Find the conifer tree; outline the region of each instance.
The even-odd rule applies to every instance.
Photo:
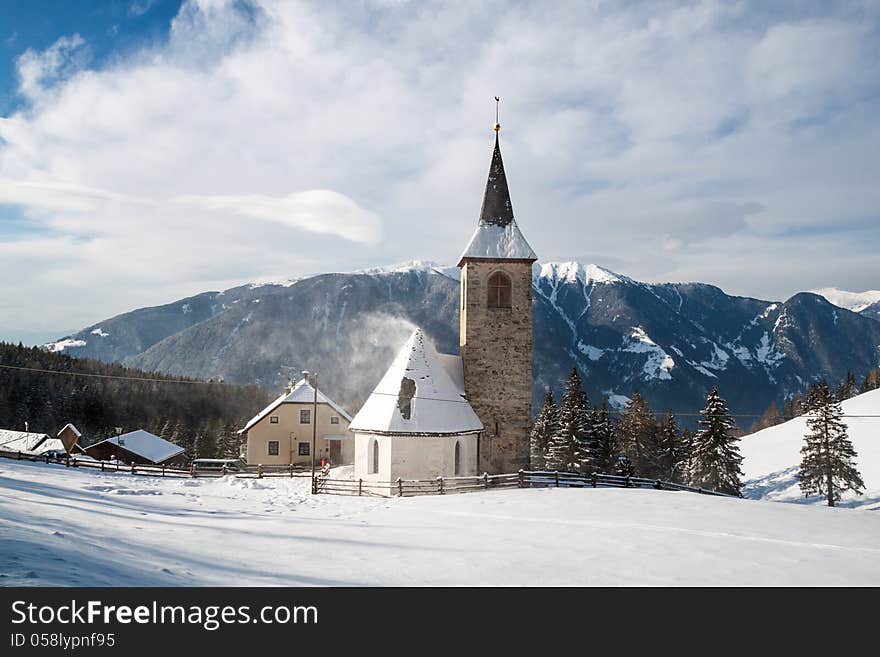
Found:
[[[741,466],[742,459],[737,445],[738,439],[734,436],[735,424],[727,409],[726,403],[715,385],[706,398],[706,407],[701,412],[702,418],[698,422],[701,428],[694,437],[692,450],[691,473],[691,485],[734,495],[741,495]]]
[[[566,382],[566,388],[560,405],[558,429],[548,442],[547,465],[549,469],[571,472],[591,472],[590,438],[589,431],[589,409],[586,396],[582,388],[581,377],[575,367]]]
[[[757,425],[757,430],[765,429],[779,424],[783,422],[783,417],[775,401],[771,401],[769,405],[762,415]]]
[[[615,429],[608,410],[607,402],[603,401],[601,407],[594,409],[590,414],[591,436],[591,446],[594,470],[601,473],[614,473],[617,465],[619,453],[615,433]]]
[[[543,405],[534,423],[530,436],[530,466],[532,470],[543,470],[547,467],[546,462],[547,453],[551,439],[559,431],[559,409],[550,388],[548,388],[545,396]]]
[[[853,397],[858,394],[859,391],[854,374],[850,371],[848,371],[845,379],[839,386],[837,392],[837,398],[840,402]]]
[[[658,452],[659,478],[669,481],[681,483],[685,481],[688,456],[687,449],[672,412],[668,411],[662,419],[658,428]]]
[[[872,369],[867,374],[860,389],[862,393],[871,391],[880,388],[880,369]]]
[[[864,484],[855,464],[856,453],[847,433],[847,427],[842,418],[843,411],[839,400],[835,399],[826,383],[822,382],[816,388],[814,394],[814,406],[808,414],[807,421],[809,433],[805,435],[805,443],[801,450],[802,460],[798,477],[800,487],[805,496],[816,494],[824,495],[829,506],[835,506],[844,491],[849,490],[861,495]]]
[[[656,441],[657,427],[656,418],[648,406],[646,400],[636,391],[626,406],[620,420],[617,433],[619,447],[622,454],[626,456],[636,475],[647,477],[655,477],[657,469],[657,446]]]

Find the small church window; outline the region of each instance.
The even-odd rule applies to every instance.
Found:
[[[511,308],[512,304],[512,286],[510,277],[501,272],[496,272],[488,278],[488,306],[491,308]]]
[[[462,473],[461,468],[461,445],[460,441],[456,441],[454,451],[454,475],[459,477]]]
[[[378,440],[374,439],[372,445],[371,453],[370,474],[378,474],[379,470],[379,445]]]

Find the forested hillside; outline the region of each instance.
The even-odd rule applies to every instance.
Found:
[[[115,434],[120,427],[124,433],[141,427],[186,448],[189,457],[209,457],[237,453],[238,436],[235,432],[268,403],[269,397],[263,389],[252,385],[231,385],[152,373],[89,359],[77,359],[61,354],[0,342],[0,428],[24,430],[26,422],[31,431],[55,433],[68,422],[73,422],[83,434],[82,443],[87,444]]]

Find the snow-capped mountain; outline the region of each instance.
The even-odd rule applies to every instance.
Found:
[[[813,292],[826,298],[830,302],[835,305],[860,314],[876,319],[880,320],[880,290],[871,290],[863,292],[850,292],[831,287],[815,290]]]
[[[537,405],[547,384],[558,390],[573,365],[580,367],[593,401],[605,396],[619,406],[638,388],[657,410],[692,411],[702,406],[707,390],[716,382],[735,412],[760,414],[771,400],[805,388],[814,378],[825,377],[836,384],[851,370],[859,377],[880,362],[880,323],[831,304],[821,296],[803,292],[782,303],[727,295],[717,287],[700,283],[646,284],[597,266],[570,262],[536,264],[533,271],[534,301],[534,398]],[[49,346],[79,357],[91,357],[169,373],[253,383],[276,389],[298,369],[316,369],[332,395],[357,410],[415,324],[434,338],[440,351],[458,352],[459,292],[456,269],[422,261],[349,273],[331,273],[290,281],[241,286],[221,292],[208,292],[163,306],[136,310],[92,325]]]

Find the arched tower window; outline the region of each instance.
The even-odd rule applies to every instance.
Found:
[[[372,474],[379,474],[379,445],[378,440],[374,439],[372,443],[371,450],[371,461],[369,471]]]
[[[511,308],[512,304],[512,286],[510,277],[502,272],[495,272],[488,278],[488,307],[493,308]]]
[[[460,441],[456,441],[454,449],[454,475],[459,477],[462,473],[461,464],[461,445]]]

